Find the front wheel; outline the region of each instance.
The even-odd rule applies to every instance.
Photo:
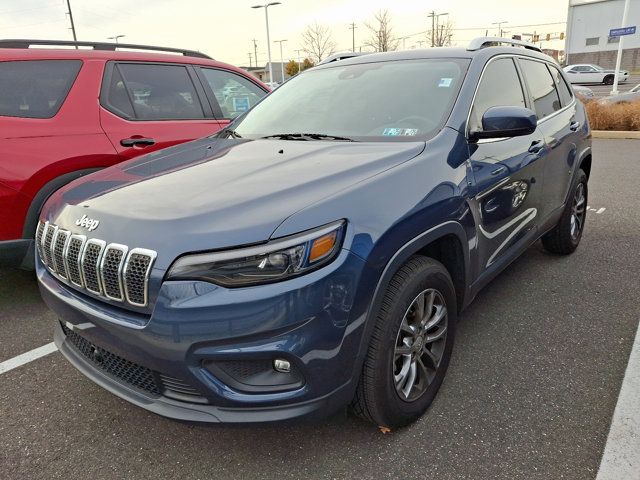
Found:
[[[457,323],[455,290],[449,273],[442,264],[428,257],[413,256],[393,277],[386,292],[374,329],[356,394],[351,407],[357,415],[385,427],[400,427],[413,422],[423,414],[432,402],[444,378],[452,351]]]
[[[566,255],[574,252],[580,242],[583,232],[586,218],[587,202],[588,196],[587,177],[584,171],[580,169],[577,173],[571,188],[570,194],[561,218],[556,226],[549,232],[542,237],[542,242],[545,249],[552,253]]]

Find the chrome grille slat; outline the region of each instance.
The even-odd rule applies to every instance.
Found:
[[[102,286],[99,272],[99,268],[102,255],[106,245],[104,241],[96,239],[89,239],[86,243],[83,252],[81,262],[81,269],[85,284],[85,288],[89,291],[98,295],[102,295]]]
[[[88,238],[84,235],[74,234],[49,222],[39,222],[36,231],[36,240],[39,256],[48,270],[60,279],[69,284],[105,298],[139,307],[146,307],[149,302],[148,290],[149,278],[157,253],[151,250],[140,248],[129,249],[126,245],[111,243],[107,245],[105,241],[95,238]]]
[[[44,260],[43,253],[42,245],[43,237],[43,233],[45,229],[45,225],[43,222],[39,221],[37,226],[35,239],[38,252],[39,256]]]
[[[113,243],[106,246],[100,267],[101,274],[101,278],[105,296],[113,300],[120,301],[124,301],[124,292],[122,282],[122,271],[128,250],[128,246]]]
[[[130,304],[143,307],[147,305],[148,301],[148,282],[151,269],[156,256],[156,252],[150,250],[139,248],[134,248],[128,253],[123,272],[124,287],[126,299]]]
[[[45,229],[43,240],[43,258],[45,263],[49,269],[53,269],[52,248],[52,244],[53,238],[56,232],[58,227],[54,225],[47,222]]]
[[[59,276],[66,279],[68,275],[66,266],[64,260],[64,253],[67,241],[70,235],[69,231],[58,229],[52,242],[53,262],[55,271],[57,272]]]
[[[85,235],[71,235],[66,247],[64,255],[68,277],[71,283],[79,287],[84,287],[84,282],[80,265],[81,257],[86,239]]]

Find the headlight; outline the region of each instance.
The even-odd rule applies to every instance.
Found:
[[[171,280],[184,279],[194,279],[207,281],[227,287],[236,287],[276,282],[304,274],[328,264],[337,256],[343,240],[345,221],[341,220],[322,227],[279,239],[259,246],[216,252],[187,255],[175,260],[166,277]]]

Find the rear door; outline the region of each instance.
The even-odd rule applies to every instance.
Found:
[[[107,63],[100,98],[101,110],[100,115],[102,127],[121,156],[125,158],[130,158],[159,149],[212,134],[221,128],[220,122],[214,118],[212,109],[192,66],[178,64],[135,62],[114,62]]]
[[[542,159],[547,154],[542,133],[537,130],[532,134],[524,136],[477,141],[469,144],[471,166],[477,187],[477,193],[474,198],[479,218],[478,250],[480,259],[479,275],[493,267],[498,268],[501,260],[508,261],[536,235],[543,181]],[[530,107],[514,59],[510,57],[496,57],[485,66],[470,115],[468,130],[473,131],[482,128],[481,118],[488,109],[497,106]]]
[[[544,160],[544,185],[541,202],[542,208],[542,218],[546,219],[563,206],[577,153],[577,132],[581,125],[576,119],[576,104],[570,90],[556,67],[543,61],[526,58],[519,58],[519,64],[526,82],[533,106],[538,118],[538,128],[543,135],[548,152]]]
[[[268,92],[251,80],[235,72],[227,70],[200,66],[196,68],[200,81],[204,85],[206,93],[215,115],[220,121],[223,127],[227,125],[235,118],[247,111],[260,101]]]

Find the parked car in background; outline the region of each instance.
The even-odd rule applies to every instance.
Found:
[[[597,65],[591,64],[576,64],[564,67],[564,72],[571,83],[584,84],[597,84],[614,85],[615,70],[605,69]],[[619,73],[619,82],[624,83],[629,79],[629,72],[622,70]]]
[[[92,174],[59,190],[47,202],[38,222],[37,274],[43,299],[56,314],[55,341],[61,353],[80,371],[111,392],[143,408],[176,419],[210,422],[262,422],[327,415],[350,403],[354,412],[379,426],[398,427],[416,420],[429,407],[442,383],[452,354],[458,315],[491,280],[539,238],[548,252],[570,255],[579,245],[585,223],[588,181],[592,162],[590,129],[583,105],[577,100],[556,62],[533,45],[509,39],[479,38],[466,47],[377,53],[321,65],[296,75],[220,133]]]
[[[640,83],[627,92],[618,94],[619,95],[613,95],[600,99],[598,103],[605,104],[628,103],[640,101]]]
[[[100,43],[28,40],[0,40],[0,264],[30,266],[33,258],[32,243],[41,206],[53,192],[76,178],[134,157],[216,132],[257,103],[268,91],[268,87],[239,68],[218,62],[199,52],[159,47]],[[43,45],[49,47],[82,46],[90,49],[48,48],[29,48]],[[137,51],[122,51],[123,47]]]
[[[595,98],[595,96],[593,90],[585,86],[572,84],[572,86],[571,84],[573,90],[581,99],[585,100],[589,100]]]

